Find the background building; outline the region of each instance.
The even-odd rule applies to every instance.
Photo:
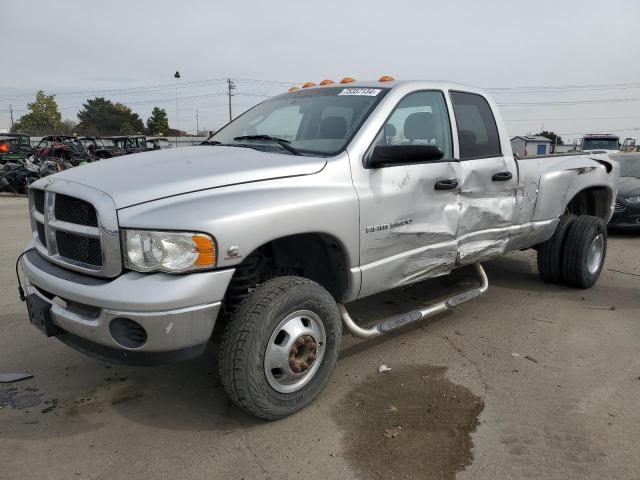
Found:
[[[545,137],[539,136],[516,136],[511,139],[512,151],[520,157],[524,156],[543,155],[551,153],[551,140]]]

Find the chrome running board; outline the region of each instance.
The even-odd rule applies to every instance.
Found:
[[[344,326],[354,336],[365,339],[375,337],[392,331],[407,325],[446,311],[452,309],[461,304],[474,299],[485,293],[488,288],[488,279],[486,274],[480,263],[476,263],[474,268],[481,282],[480,286],[453,296],[433,305],[424,308],[393,316],[386,319],[374,327],[367,328],[363,328],[357,325],[351,317],[343,304],[338,304],[339,309]]]

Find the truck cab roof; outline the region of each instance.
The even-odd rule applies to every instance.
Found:
[[[486,96],[488,95],[482,88],[466,84],[440,80],[389,80],[385,81],[375,80],[369,80],[355,81],[345,83],[337,82],[298,88],[295,91],[337,87],[350,88],[402,89],[413,90],[423,89],[428,90],[434,89],[441,90],[461,90]]]

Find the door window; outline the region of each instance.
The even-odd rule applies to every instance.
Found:
[[[501,151],[499,137],[495,119],[488,103],[485,98],[480,95],[462,92],[451,92],[451,96],[457,125],[461,159],[468,159],[482,157],[501,156]]]
[[[376,138],[375,145],[432,145],[440,147],[444,153],[443,159],[452,159],[452,144],[450,122],[443,93],[438,91],[420,91],[409,94],[400,101],[386,122]]]

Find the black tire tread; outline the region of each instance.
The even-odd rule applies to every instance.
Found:
[[[537,263],[539,275],[544,281],[551,283],[562,283],[563,279],[563,263],[562,261],[563,249],[567,234],[572,224],[576,220],[576,215],[562,215],[560,219],[553,236],[548,240],[539,245],[537,253]]]
[[[604,237],[603,263],[606,255],[607,240],[606,227],[602,219],[598,217],[586,215],[581,215],[576,218],[568,232],[563,251],[563,275],[565,283],[572,286],[580,288],[588,288],[592,286],[598,278],[600,271],[596,272],[593,276],[588,273],[586,263],[586,255],[592,238],[598,233],[603,233]]]

